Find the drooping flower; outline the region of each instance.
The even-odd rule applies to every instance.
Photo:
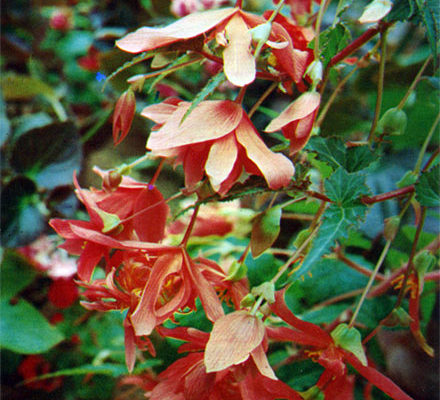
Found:
[[[234,102],[226,100],[220,101],[203,101],[181,122],[191,103],[174,99],[168,99],[162,103],[146,107],[141,114],[157,123],[147,142],[147,147],[156,155],[166,157],[176,157],[175,164],[183,164],[186,187],[191,188],[201,181],[205,173],[208,177],[213,188],[223,196],[239,178],[244,170],[251,174],[263,176],[271,189],[277,189],[287,185],[294,173],[294,167],[288,158],[281,154],[274,153],[267,148],[248,117],[240,105]]]
[[[409,396],[387,377],[369,364],[362,351],[343,348],[336,341],[337,335],[333,333],[339,328],[330,334],[315,324],[301,320],[292,313],[284,302],[284,291],[278,291],[275,296],[275,302],[270,305],[272,312],[295,329],[291,329],[286,327],[272,328],[267,328],[269,337],[281,341],[292,341],[298,344],[311,347],[313,349],[308,353],[312,360],[320,364],[325,368],[320,385],[323,387],[332,380],[341,378],[347,375],[347,368],[346,364],[349,364],[371,383],[395,400],[413,400]]]
[[[193,328],[180,328],[171,329],[160,328],[159,333],[164,336],[183,340],[187,342],[179,348],[179,352],[191,352],[187,356],[180,359],[174,363],[158,376],[159,382],[152,391],[149,400],[195,400],[199,399],[214,400],[228,399],[233,400],[273,400],[278,399],[301,400],[301,396],[286,384],[275,378],[269,378],[261,373],[252,357],[236,365],[231,365],[220,371],[214,372],[208,372],[205,366],[204,350],[208,342],[209,334]],[[234,348],[230,346],[228,351]]]
[[[272,120],[266,128],[265,132],[274,132],[278,130],[281,130],[284,136],[290,140],[290,150],[292,154],[302,149],[306,144],[309,139],[313,126],[314,121],[320,104],[320,95],[316,92],[306,92],[292,102],[285,110],[281,112],[279,116]]]
[[[215,39],[219,45],[225,47],[222,54],[225,74],[229,81],[237,86],[244,86],[252,82],[256,75],[256,64],[252,51],[252,35],[250,30],[267,22],[265,18],[245,12],[238,8],[223,8],[225,9],[212,10],[190,14],[167,26],[157,28],[143,27],[117,41],[116,44],[121,50],[132,53],[137,53],[163,47],[179,42],[182,48],[195,45],[184,42],[200,36],[205,43]],[[285,67],[286,71],[296,83],[301,82],[306,66],[307,53],[294,48],[289,35],[281,25],[274,22],[266,45],[272,46],[275,55]]]
[[[66,239],[65,243],[60,246],[71,254],[80,255],[78,263],[78,275],[83,280],[89,280],[94,268],[103,257],[108,257],[110,250],[116,248],[153,250],[163,251],[170,247],[157,244],[163,237],[168,210],[162,195],[154,186],[138,182],[128,177],[124,176],[116,189],[86,190],[80,188],[75,175],[74,180],[77,196],[85,206],[90,217],[90,221],[51,219],[50,224],[60,236]],[[97,171],[104,176],[104,171]]]

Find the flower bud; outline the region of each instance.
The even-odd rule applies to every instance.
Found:
[[[375,0],[369,4],[365,7],[364,11],[358,21],[363,24],[364,23],[373,23],[378,21],[385,17],[390,11],[393,5],[393,3],[389,0]]]
[[[393,135],[397,136],[405,133],[407,122],[407,118],[406,113],[402,110],[395,107],[387,110],[381,118],[378,124],[377,131],[378,133],[386,135]]]
[[[239,263],[241,262],[234,261],[230,267],[228,271],[228,275],[226,279],[226,280],[231,281],[238,281],[245,277],[247,273],[247,266],[243,263]]]
[[[395,238],[399,228],[401,220],[399,216],[393,216],[386,219],[385,218],[384,235],[385,239],[391,241]]]
[[[116,104],[113,116],[113,136],[114,144],[117,145],[126,137],[131,127],[132,122],[134,117],[136,105],[135,95],[132,89],[130,88],[124,92],[118,100]]]
[[[318,60],[314,60],[308,67],[305,74],[306,75],[311,79],[314,86],[315,86],[321,82],[323,75],[323,67],[322,62]]]
[[[251,307],[255,303],[255,299],[256,300],[254,295],[250,293],[249,293],[241,299],[240,306],[242,308]]]
[[[417,254],[414,258],[413,263],[414,267],[416,270],[419,277],[423,277],[425,273],[431,269],[435,264],[436,260],[435,256],[430,252],[427,250],[423,250]]]
[[[258,25],[253,28],[249,31],[251,33],[253,41],[265,43],[269,38],[271,32],[272,26],[271,22],[266,22],[266,23]]]

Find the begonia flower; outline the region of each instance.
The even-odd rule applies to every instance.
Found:
[[[273,132],[281,130],[284,136],[290,140],[290,149],[291,153],[296,153],[304,147],[308,141],[311,133],[320,102],[320,95],[316,92],[306,92],[292,102],[285,110],[281,112],[279,116],[272,120],[265,129],[266,132]]]
[[[148,139],[147,146],[155,155],[165,157],[176,157],[175,164],[183,164],[186,187],[192,188],[201,181],[205,173],[215,191],[224,195],[239,178],[244,170],[251,174],[263,176],[271,189],[277,189],[288,185],[294,173],[294,167],[288,158],[281,154],[274,153],[266,147],[247,115],[239,104],[228,100],[219,101],[215,100],[202,102],[182,121],[191,104],[177,99],[170,99],[158,104],[146,107],[141,114],[157,123]]]
[[[117,145],[122,142],[127,135],[131,127],[135,112],[136,106],[135,94],[131,88],[128,88],[120,97],[116,103],[113,115],[112,130],[114,145]]]
[[[268,336],[279,341],[291,341],[298,344],[311,347],[313,350],[308,352],[310,358],[320,364],[325,368],[320,384],[322,386],[334,379],[338,379],[347,375],[347,368],[346,364],[349,364],[371,383],[395,400],[413,400],[390,379],[384,375],[364,360],[359,359],[357,355],[337,345],[333,337],[327,332],[315,324],[301,320],[292,313],[285,303],[284,296],[284,291],[278,291],[275,296],[276,300],[270,307],[272,312],[295,329],[284,327],[273,328],[267,327]]]
[[[78,275],[83,280],[90,280],[94,268],[103,257],[108,257],[110,250],[116,248],[132,248],[164,251],[169,247],[157,244],[163,237],[168,210],[162,195],[154,186],[138,182],[131,178],[124,176],[118,187],[114,191],[93,189],[89,190],[81,189],[74,175],[74,181],[77,196],[85,206],[90,217],[90,221],[51,219],[50,224],[55,231],[66,240],[60,247],[65,249],[71,254],[80,255],[78,263]]]
[[[224,46],[223,55],[224,71],[228,80],[236,86],[244,86],[252,82],[256,75],[256,62],[252,53],[252,36],[250,30],[268,21],[263,17],[245,12],[238,8],[224,8],[222,9],[192,13],[165,27],[143,27],[117,41],[116,44],[121,50],[132,53],[137,53],[152,50],[179,42],[184,48],[186,40],[201,37],[205,43],[215,38],[220,46]],[[286,71],[296,83],[301,81],[306,67],[307,53],[294,48],[289,35],[281,25],[273,22],[267,45],[273,46],[273,53],[280,63],[284,65]]]
[[[277,379],[272,379],[262,374],[256,365],[253,358],[249,358],[238,365],[232,365],[218,372],[207,372],[204,361],[204,350],[208,342],[209,334],[193,328],[180,328],[171,329],[159,328],[161,335],[187,341],[179,348],[179,352],[191,352],[187,356],[176,361],[158,376],[159,382],[149,395],[149,400],[194,400],[198,399],[215,400],[229,399],[234,400],[273,400],[278,399],[301,400],[301,396],[286,384]],[[228,351],[233,348],[229,346]]]

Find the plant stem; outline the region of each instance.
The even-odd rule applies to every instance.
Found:
[[[324,0],[321,4],[319,9],[315,26],[315,31],[314,52],[314,58],[315,60],[319,60],[320,56],[319,42],[320,30],[324,13],[325,10],[328,2],[328,0]]]
[[[429,144],[440,120],[440,113],[439,113],[436,118],[424,142],[420,151],[416,165],[414,169],[415,174],[419,174],[424,155]]]
[[[380,58],[379,71],[377,91],[377,96],[374,116],[372,124],[367,141],[371,144],[374,138],[376,128],[379,118],[382,105],[382,101],[384,84],[385,67],[386,59],[386,46],[387,28],[381,32],[381,53]]]
[[[278,84],[278,82],[273,82],[252,107],[248,114],[249,118],[253,117],[252,116],[264,101],[272,92],[277,86]]]
[[[188,225],[183,238],[180,244],[180,247],[186,247],[187,243],[189,239],[194,226],[196,221],[198,212],[200,207],[201,206],[197,204],[194,208],[193,213],[191,217],[191,219]]]
[[[340,247],[335,248],[335,253],[338,259],[351,268],[364,275],[370,277],[372,276],[372,272],[371,270],[360,265],[351,260],[347,257],[345,255]],[[384,281],[385,279],[384,275],[377,273],[375,279],[379,281]]]
[[[150,182],[151,185],[154,185],[156,181],[159,176],[165,162],[165,158],[162,158],[157,168],[156,169],[155,173]]]
[[[391,199],[398,197],[403,196],[409,193],[413,193],[415,189],[413,185],[411,185],[406,187],[398,189],[385,193],[369,197],[370,196],[363,196],[361,199],[362,203],[366,204],[367,205],[373,204]]]
[[[432,56],[429,56],[425,62],[420,69],[409,88],[408,89],[405,95],[400,102],[397,107],[399,109],[403,109],[404,106],[408,98],[415,88],[419,81],[423,72],[431,60]]]

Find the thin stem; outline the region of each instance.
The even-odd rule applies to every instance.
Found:
[[[326,1],[322,2],[318,12],[315,28],[315,32],[314,51],[314,58],[315,60],[319,60],[320,56],[320,50],[319,48],[320,44],[319,42],[320,30],[324,13],[325,10],[328,2],[328,0],[324,0]]]
[[[247,86],[242,86],[235,100],[236,103],[241,104],[243,100],[244,96],[246,92]]]
[[[162,158],[157,168],[156,169],[155,173],[150,182],[151,185],[154,185],[156,181],[159,176],[165,162],[165,158]]]
[[[243,0],[237,0],[235,6],[236,7],[240,8],[241,10],[242,6]]]
[[[151,153],[146,153],[146,154],[137,159],[131,163],[127,165],[126,164],[126,168],[131,169],[145,161],[151,158]]]
[[[409,88],[408,89],[405,95],[400,102],[397,107],[399,109],[403,109],[404,106],[407,100],[410,95],[414,90],[420,79],[425,69],[431,60],[432,56],[429,56],[425,62],[420,69]]]
[[[185,233],[183,238],[180,244],[180,247],[186,247],[188,241],[190,237],[197,218],[198,210],[199,212],[200,205],[196,205],[194,208],[192,216]]]
[[[420,151],[416,165],[414,169],[415,174],[419,174],[424,155],[429,144],[440,120],[440,113],[439,113],[436,118],[424,142]]]
[[[344,263],[351,268],[362,274],[371,278],[372,272],[371,270],[360,265],[351,260],[347,257],[345,255],[340,247],[335,248],[335,253],[338,259]],[[384,275],[377,273],[375,279],[379,281],[383,281],[386,279]]]
[[[415,189],[413,185],[411,185],[406,187],[398,189],[388,192],[373,196],[363,196],[361,199],[362,203],[366,204],[367,205],[373,204],[395,198],[403,196],[409,193],[413,193]]]
[[[307,197],[306,196],[302,196],[302,197],[294,199],[289,200],[281,205],[279,206],[282,208],[284,208],[290,205],[307,199]]]
[[[248,114],[249,118],[253,117],[252,116],[260,106],[278,85],[278,82],[273,82],[252,107]]]
[[[379,68],[379,72],[377,90],[377,96],[374,116],[372,124],[367,141],[371,144],[374,138],[374,135],[379,118],[382,105],[382,101],[384,84],[385,67],[386,59],[386,45],[387,29],[381,32],[381,51]]]
[[[360,310],[369,291],[384,260],[387,254],[392,242],[391,240],[388,240],[372,273],[366,287],[365,288],[350,321],[349,327],[352,327]]]
[[[264,298],[263,296],[259,296],[257,300],[254,304],[249,314],[253,316],[255,316],[258,309],[264,300]]]

